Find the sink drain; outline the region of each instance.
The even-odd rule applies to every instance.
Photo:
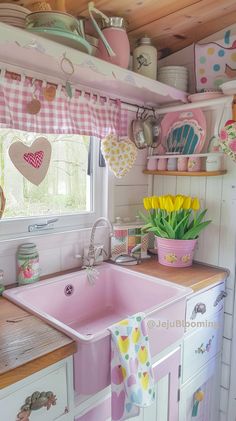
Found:
[[[65,287],[64,292],[66,296],[71,296],[73,294],[74,290],[74,289],[73,285],[69,284]]]

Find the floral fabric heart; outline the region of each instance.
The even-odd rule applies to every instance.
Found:
[[[220,132],[219,140],[222,151],[227,155],[235,162],[236,162],[236,122],[235,122],[231,120],[227,122],[225,126]]]
[[[110,134],[103,139],[101,143],[101,148],[104,158],[107,163],[109,168],[114,174],[118,178],[124,177],[133,166],[137,156],[137,148],[131,140],[127,138],[120,140],[114,135]]]

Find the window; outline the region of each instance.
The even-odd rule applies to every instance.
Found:
[[[44,135],[51,142],[52,154],[49,169],[45,178],[40,185],[36,186],[23,177],[13,164],[8,153],[9,146],[15,141],[20,140],[29,147],[35,139],[42,135],[3,129],[0,134],[0,182],[6,197],[6,207],[1,221],[0,232],[2,234],[27,232],[29,224],[42,222],[52,218],[58,218],[54,228],[70,227],[69,226],[89,224],[101,213],[101,201],[96,193],[96,183],[100,183],[104,172],[102,168],[98,167],[99,141],[85,136],[73,135]]]

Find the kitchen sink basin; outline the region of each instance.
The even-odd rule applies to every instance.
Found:
[[[97,392],[110,384],[110,333],[108,329],[111,325],[138,312],[144,312],[146,316],[151,352],[153,356],[182,337],[184,330],[183,323],[177,322],[184,320],[186,297],[192,290],[164,280],[138,273],[126,268],[104,263],[96,268],[98,275],[94,285],[89,284],[86,271],[82,270],[69,274],[56,277],[33,284],[10,289],[4,292],[4,296],[15,303],[33,313],[77,341],[77,352],[74,356],[74,378],[76,391],[82,394],[89,394]]]

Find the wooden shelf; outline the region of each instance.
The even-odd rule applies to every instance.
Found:
[[[183,171],[185,172],[177,171],[168,171],[148,170],[144,170],[143,172],[144,174],[153,175],[158,175],[177,176],[194,176],[203,177],[216,176],[220,176],[226,174],[227,172],[226,170],[214,171],[209,172],[205,171],[193,172]]]
[[[26,30],[0,23],[0,52],[1,62],[5,64],[6,69],[16,72],[25,69],[25,73],[37,77],[44,75],[44,79],[61,83],[66,81],[68,77],[61,69],[61,61],[64,55],[73,63],[74,73],[69,78],[70,82],[76,87],[94,91],[100,93],[107,93],[110,97],[117,98],[137,103],[143,105],[158,106],[172,103],[186,103],[188,94],[172,87],[107,62],[74,49],[31,33]]]

